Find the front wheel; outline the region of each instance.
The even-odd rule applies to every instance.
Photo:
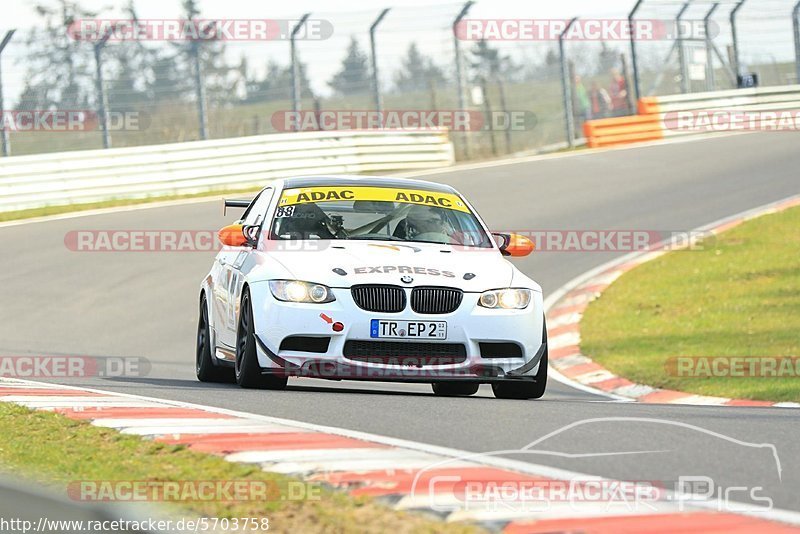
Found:
[[[236,384],[244,388],[282,390],[286,387],[288,380],[287,376],[263,375],[258,363],[254,324],[251,301],[249,290],[245,289],[242,296],[239,322],[237,332],[235,371]]]
[[[475,394],[479,388],[479,383],[442,382],[432,384],[433,393],[438,396],[467,396]]]
[[[529,379],[522,379],[514,381],[510,380],[502,382],[492,383],[492,389],[495,397],[501,399],[539,399],[544,395],[546,388],[547,380],[548,358],[548,353],[546,349],[540,362],[538,371],[533,380]]]
[[[515,381],[507,381],[492,384],[493,392],[496,398],[505,399],[540,399],[545,393],[548,375],[548,361],[547,334],[546,323],[543,319],[542,342],[545,348],[536,375],[532,379],[522,379]]]

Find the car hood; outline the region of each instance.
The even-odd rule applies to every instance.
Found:
[[[385,284],[414,286],[429,285],[455,287],[471,292],[507,287],[511,284],[515,269],[496,249],[477,249],[434,244],[343,240],[312,242],[316,250],[266,250],[258,252],[261,266],[267,267],[271,262],[276,262],[295,279],[324,284],[333,287],[348,287],[358,284]],[[410,282],[403,277],[412,277]],[[268,277],[265,271],[262,276]]]

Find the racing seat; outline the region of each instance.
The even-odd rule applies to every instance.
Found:
[[[406,220],[404,217],[397,225],[394,230],[392,234],[395,237],[403,239],[408,239],[408,225]]]

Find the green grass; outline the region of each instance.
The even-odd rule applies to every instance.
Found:
[[[640,383],[706,395],[777,401],[800,401],[800,376],[768,377],[678,377],[674,371],[668,371],[668,358],[679,356],[699,356],[800,357],[800,207],[747,222],[705,243],[702,251],[676,251],[644,264],[620,278],[589,306],[581,323],[582,352],[617,374]]]
[[[70,482],[119,480],[124,481],[217,481],[240,480],[265,481],[284,489],[289,483],[298,484],[297,479],[261,471],[258,467],[226,462],[220,457],[196,453],[183,446],[172,446],[121,434],[114,430],[96,427],[52,413],[34,411],[10,404],[0,403],[0,470],[46,485],[66,497]],[[395,512],[369,498],[355,498],[317,486],[305,493],[316,497],[303,500],[277,499],[271,501],[201,502],[162,503],[169,516],[234,518],[239,517],[268,517],[271,532],[395,532],[399,533],[434,532],[477,532],[475,528],[463,525],[449,525],[417,515]]]

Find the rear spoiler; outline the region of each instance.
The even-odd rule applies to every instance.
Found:
[[[223,214],[226,215],[228,208],[236,208],[245,209],[251,204],[252,200],[240,199],[224,199],[224,210]]]

